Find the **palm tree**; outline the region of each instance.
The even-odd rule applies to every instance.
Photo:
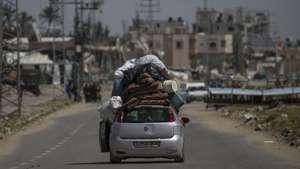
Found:
[[[49,35],[50,31],[51,28],[54,23],[58,23],[60,20],[59,10],[59,6],[56,3],[59,1],[57,0],[49,0],[49,5],[45,7],[39,15],[39,17],[42,21],[42,24],[47,24],[47,28],[46,35]]]
[[[3,37],[4,39],[8,39],[12,38],[16,35],[16,31],[14,23],[15,23],[15,11],[11,6],[7,4],[2,4],[1,2],[1,11],[3,11],[2,25],[3,27]]]
[[[19,22],[21,30],[21,36],[27,36],[29,32],[28,31],[28,26],[36,20],[30,15],[28,15],[28,13],[24,11],[20,13]]]

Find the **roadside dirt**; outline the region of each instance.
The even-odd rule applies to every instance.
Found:
[[[183,108],[184,115],[190,118],[193,123],[198,123],[212,130],[222,133],[226,133],[240,136],[241,137],[251,144],[256,146],[267,153],[271,153],[276,156],[287,160],[294,164],[300,165],[300,150],[292,148],[285,144],[278,142],[275,137],[267,133],[261,132],[257,132],[248,126],[241,125],[241,122],[228,119],[222,117],[220,113],[214,110],[206,110],[204,103],[196,102],[191,104],[187,105]]]
[[[24,136],[33,134],[42,131],[55,122],[55,119],[74,115],[83,112],[95,110],[97,105],[95,104],[90,104],[78,103],[60,110],[53,113],[34,122],[20,131],[10,136],[9,136],[3,140],[0,140],[0,149],[1,149],[0,153],[0,157],[12,154],[15,150],[20,141],[20,138]]]

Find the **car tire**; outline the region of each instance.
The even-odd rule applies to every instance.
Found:
[[[180,155],[177,156],[174,160],[174,161],[179,163],[183,163],[185,159],[184,151],[184,147],[183,147]]]
[[[113,163],[120,163],[123,161],[121,159],[114,156],[113,155],[110,151],[110,162]]]
[[[106,123],[104,122],[100,122],[99,127],[99,140],[101,151],[102,152],[109,152],[109,146],[107,136],[108,127]]]

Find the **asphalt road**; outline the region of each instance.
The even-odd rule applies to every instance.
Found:
[[[109,153],[100,153],[98,142],[98,119],[96,111],[84,111],[73,115],[57,118],[46,128],[32,134],[22,136],[16,146],[16,150],[9,155],[0,158],[0,169],[27,169],[31,168],[48,169],[97,169],[101,168],[110,169],[138,169],[142,168],[147,169],[161,169],[174,168],[186,169],[190,168],[197,169],[299,169],[299,167],[294,167],[287,162],[261,150],[254,145],[252,145],[239,136],[224,133],[211,130],[192,118],[192,122],[186,127],[185,141],[186,159],[185,163],[175,163],[169,160],[159,159],[133,159],[124,161],[122,164],[109,164]]]

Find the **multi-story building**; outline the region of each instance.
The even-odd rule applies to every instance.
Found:
[[[257,34],[270,35],[270,14],[266,11],[253,10],[249,10],[246,8],[226,9],[222,12],[214,10],[216,9],[199,8],[196,13],[196,21],[193,25],[193,32],[202,32],[210,34],[226,34],[235,33],[239,31],[246,33],[253,33]]]
[[[190,35],[189,30],[187,25],[185,21],[181,18],[174,19],[170,17],[168,20],[161,20],[155,21],[151,24],[147,24],[140,20],[140,21],[135,20],[134,23],[139,23],[138,25],[136,24],[129,29],[130,37],[131,40],[144,39],[149,47],[154,53],[158,53],[161,57],[161,59],[165,62],[168,67],[173,68],[190,68]]]
[[[193,57],[193,63],[196,64],[191,66],[196,67],[198,66],[196,65],[204,65],[209,67],[209,69],[216,68],[221,71],[222,71],[223,67],[222,67],[226,62],[230,62],[229,58],[230,59],[232,55],[233,49],[233,38],[232,34],[213,34],[195,33],[194,35],[193,33],[194,44],[191,53]]]
[[[269,42],[270,26],[270,18],[268,12],[262,11],[255,11],[242,8],[232,9],[227,9],[221,12],[214,9],[200,8],[196,12],[196,20],[192,27],[192,32],[189,28],[185,21],[180,17],[176,19],[170,18],[166,20],[160,20],[152,21],[152,23],[146,22],[139,18],[133,19],[133,26],[129,27],[129,32],[131,40],[136,40],[140,38],[143,38],[153,52],[162,54],[162,60],[166,63],[168,67],[175,68],[196,68],[200,65],[209,69],[217,69],[222,72],[234,67],[234,65],[246,64],[247,63],[244,55],[250,56],[244,53],[251,51],[250,55],[256,55],[259,53],[265,53],[265,49],[274,49],[274,43]],[[252,39],[267,39],[266,46],[259,46],[252,43],[256,41]]]

